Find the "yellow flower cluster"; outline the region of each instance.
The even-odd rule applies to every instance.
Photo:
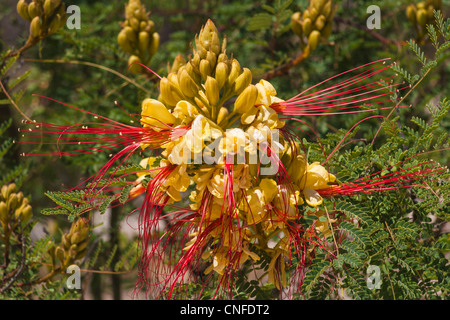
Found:
[[[148,176],[155,178],[163,169],[169,169],[165,178],[158,186],[160,192],[167,195],[169,202],[181,201],[184,192],[189,192],[190,209],[197,213],[193,222],[196,228],[191,234],[191,238],[184,248],[185,252],[200,250],[205,261],[210,261],[206,273],[214,271],[221,275],[238,269],[247,261],[257,261],[261,259],[257,251],[264,251],[271,259],[268,272],[270,280],[279,288],[285,284],[285,257],[289,256],[291,251],[289,224],[300,217],[298,207],[304,203],[316,207],[323,202],[317,190],[325,188],[336,179],[324,167],[317,163],[308,164],[298,144],[287,143],[278,132],[285,124],[271,106],[280,101],[274,87],[264,79],[253,86],[251,73],[247,68],[242,69],[236,59],[227,58],[225,41],[220,45],[217,29],[210,19],[196,38],[196,48],[191,59],[161,80],[159,99],[147,99],[142,102],[141,123],[157,131],[169,128],[185,128],[185,133],[162,146],[162,157],[158,163],[155,158],[146,158],[140,164],[149,171],[140,173],[138,183]],[[236,97],[233,105],[226,107],[231,100]]]

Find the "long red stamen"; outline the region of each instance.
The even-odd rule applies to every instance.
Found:
[[[379,67],[384,64],[386,59],[382,59],[347,71],[334,76],[308,89],[288,100],[281,102],[274,103],[271,107],[280,114],[289,115],[302,115],[306,116],[317,115],[335,115],[349,113],[357,113],[388,109],[392,109],[392,107],[378,107],[367,109],[361,109],[361,108],[392,101],[391,99],[385,100],[378,99],[391,94],[392,94],[394,89],[402,83],[394,84],[382,85],[387,81],[394,77],[390,77],[364,84],[358,85],[359,83],[376,75],[389,68],[389,66]],[[353,71],[370,65],[374,65],[368,69],[339,83],[313,93],[304,94],[322,84]],[[395,90],[402,90],[408,87],[406,86]],[[380,92],[380,91],[388,89],[388,92]]]
[[[425,187],[421,182],[421,180],[431,177],[438,178],[440,174],[446,173],[447,169],[440,166],[432,161],[427,161],[404,169],[377,177],[373,177],[379,175],[393,167],[393,166],[390,167],[365,177],[360,178],[352,182],[342,184],[323,189],[317,191],[322,197],[341,196],[347,196],[372,193],[412,187]],[[407,172],[412,169],[419,169],[419,171]]]

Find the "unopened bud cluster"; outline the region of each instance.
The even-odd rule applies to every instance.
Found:
[[[17,11],[21,17],[30,22],[30,30],[29,41],[36,41],[46,37],[56,32],[65,25],[67,17],[65,4],[60,0],[33,0],[29,2],[25,0],[19,0],[17,4]]]
[[[249,87],[255,87],[251,85],[252,79],[251,71],[247,68],[242,68],[237,60],[227,55],[226,50],[226,39],[219,40],[218,32],[214,24],[210,19],[195,38],[195,47],[192,58],[187,62],[183,64],[181,56],[170,69],[169,75],[161,80],[160,87],[161,94],[159,99],[170,108],[175,106],[181,101],[188,101],[193,104],[196,108],[218,124],[228,115],[228,110],[222,106],[224,102],[234,96],[242,94]],[[257,95],[256,87],[251,90],[254,96],[253,103]],[[249,102],[248,107],[254,105]]]
[[[49,251],[49,253],[52,258],[54,265],[60,265],[62,270],[64,269],[75,261],[84,257],[87,251],[87,245],[89,241],[89,233],[90,229],[88,220],[84,218],[80,218],[80,219],[73,222],[70,229],[68,233],[63,234],[61,242],[58,246],[53,246]]]
[[[159,46],[159,34],[155,30],[154,22],[148,18],[149,12],[146,11],[145,6],[141,4],[140,0],[130,0],[125,8],[125,20],[122,24],[122,29],[118,35],[118,42],[121,48],[130,55],[128,63],[132,72],[139,73],[142,71],[142,67],[138,65],[131,65],[134,63],[148,64],[157,51]]]
[[[426,24],[433,24],[435,20],[434,15],[434,10],[440,10],[442,6],[442,0],[425,0],[427,1],[422,1],[416,4],[412,4],[408,5],[406,9],[406,13],[407,17],[415,27],[418,37],[419,41],[423,40],[426,34]]]
[[[299,11],[294,13],[291,18],[291,27],[294,33],[299,36],[306,50],[310,52],[314,50],[317,47],[321,40],[327,39],[330,35],[332,31],[332,22],[335,10],[331,0],[311,0],[307,9],[302,13]]]
[[[0,223],[3,229],[3,232],[6,233],[10,232],[16,228],[20,224],[25,225],[29,221],[32,216],[32,209],[27,199],[22,192],[18,192],[14,183],[7,185],[3,185],[1,189],[0,200]]]

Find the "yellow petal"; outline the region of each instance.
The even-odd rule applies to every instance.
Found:
[[[306,201],[308,205],[316,207],[322,204],[323,202],[323,200],[319,193],[317,191],[307,188],[303,190],[303,191],[305,198]]]

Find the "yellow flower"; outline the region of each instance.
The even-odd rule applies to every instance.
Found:
[[[186,125],[190,124],[196,117],[199,114],[197,108],[189,102],[183,100],[178,102],[174,109],[172,114],[182,123],[180,124]]]
[[[241,210],[246,211],[247,217],[247,223],[250,225],[256,224],[264,219],[268,211],[268,205],[274,200],[278,192],[276,181],[269,179],[262,179],[258,187],[251,189],[247,195],[247,201],[243,203],[240,207]]]
[[[315,190],[323,189],[329,187],[329,183],[335,181],[336,177],[332,174],[331,174],[322,166],[317,162],[315,162],[307,166],[306,172],[302,178],[299,185],[303,192],[306,201],[308,205],[316,207],[322,204],[323,200],[319,193]]]
[[[166,129],[174,123],[175,123],[176,119],[169,111],[164,104],[157,100],[148,98],[142,102],[141,123],[144,127],[151,127],[154,131],[159,131],[163,129]]]
[[[255,102],[256,107],[248,109],[241,117],[241,122],[244,124],[250,124],[255,121],[263,122],[267,124],[271,129],[276,128],[280,128],[284,126],[284,122],[279,120],[277,113],[269,106],[274,103],[282,101],[282,100],[276,97],[277,92],[273,86],[266,80],[262,80],[257,84],[255,86],[258,91],[258,96]]]

